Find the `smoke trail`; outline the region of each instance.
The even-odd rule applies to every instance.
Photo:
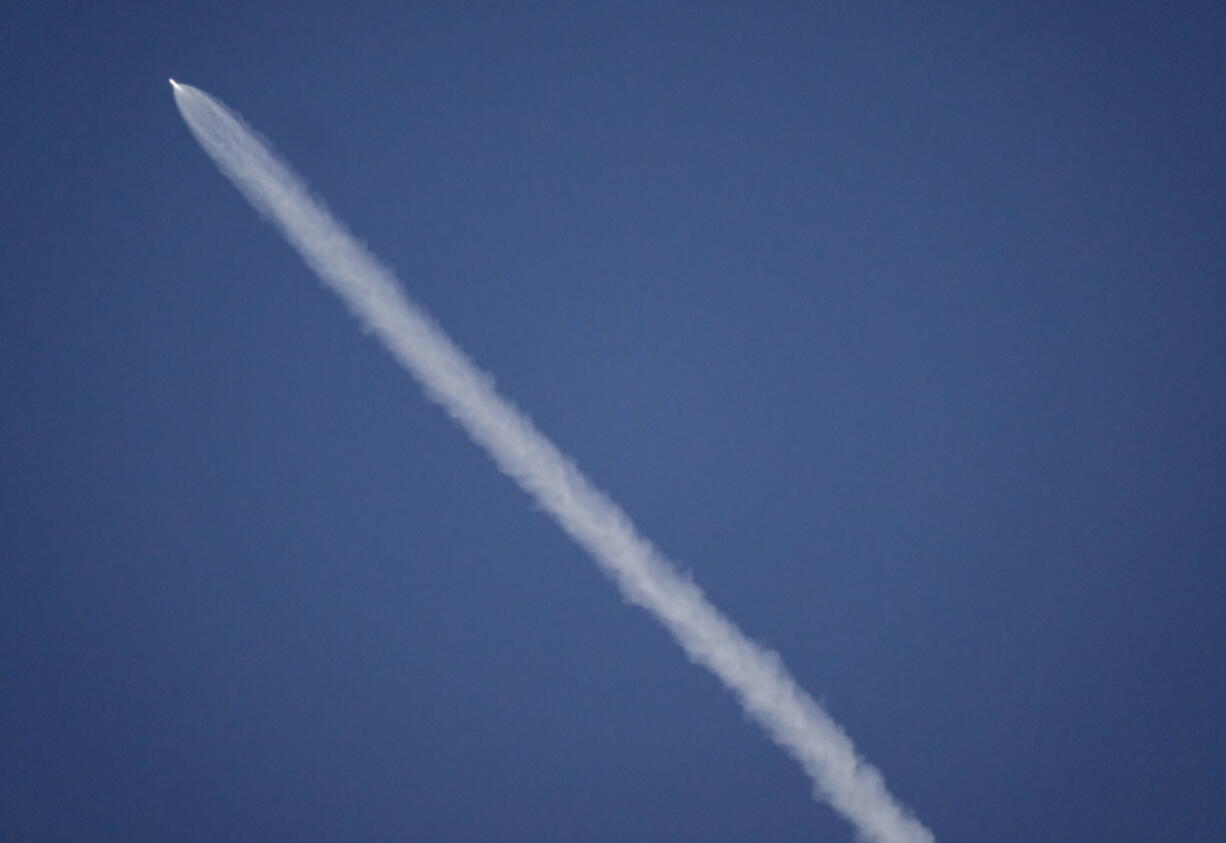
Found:
[[[198,89],[171,81],[177,106],[196,139],[249,201],[281,230],[302,257],[357,317],[509,476],[531,495],[577,543],[586,549],[628,600],[643,607],[668,629],[692,660],[708,668],[727,686],[764,730],[800,763],[814,783],[816,794],[849,819],[862,839],[879,843],[930,843],[934,836],[890,796],[879,773],[859,757],[846,733],[793,681],[775,654],[750,641],[709,603],[700,590],[641,536],[622,511],[580,473],[577,468],[514,407],[497,394],[489,377],[483,374],[423,311],[405,297],[394,277],[308,191],[299,178],[236,115]]]

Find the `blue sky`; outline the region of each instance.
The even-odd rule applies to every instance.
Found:
[[[774,648],[940,840],[1196,840],[1226,837],[1218,802],[1223,782],[1224,415],[1223,18],[1212,6],[779,4],[187,4],[153,12],[121,4],[49,4],[0,10],[6,200],[0,203],[0,665],[0,833],[31,839],[851,840],[846,824],[809,796],[806,779],[639,610],[625,606],[588,560],[431,405],[215,170],[181,123],[165,80],[170,75],[217,95],[257,126],[523,409],[753,636]]]

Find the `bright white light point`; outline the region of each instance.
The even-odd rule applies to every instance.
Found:
[[[172,87],[176,89],[179,88],[179,84],[172,78],[171,79],[170,77],[169,82]]]

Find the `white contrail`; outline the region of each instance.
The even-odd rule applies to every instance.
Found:
[[[889,843],[933,841],[933,835],[889,794],[879,773],[859,757],[847,735],[791,678],[776,655],[751,641],[711,605],[700,590],[641,536],[620,508],[599,491],[523,414],[496,393],[492,383],[420,308],[408,300],[395,279],[309,192],[303,183],[238,116],[200,90],[171,80],[177,106],[193,134],[221,169],[256,208],[279,228],[307,263],[424,388],[513,479],[541,505],[574,540],[587,550],[628,600],[642,606],[667,628],[692,660],[707,667],[732,691],[744,708],[803,767],[814,783],[816,796],[827,801],[853,824],[862,840]]]

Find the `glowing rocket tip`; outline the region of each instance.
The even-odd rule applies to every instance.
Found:
[[[172,78],[170,78],[169,83],[172,87],[173,88],[177,89],[180,87],[178,83]]]

